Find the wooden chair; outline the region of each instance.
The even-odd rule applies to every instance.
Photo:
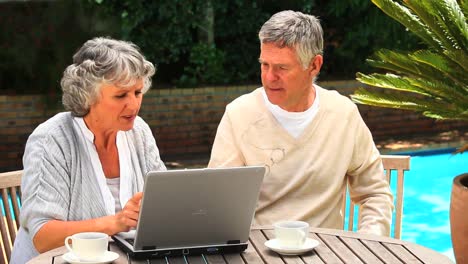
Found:
[[[1,220],[0,218],[0,232],[1,236],[0,243],[0,263],[9,263],[10,258],[13,245],[19,226],[19,221],[20,203],[21,193],[20,186],[21,184],[22,170],[15,171],[0,173],[0,193],[3,206],[3,211],[0,207]]]
[[[386,176],[389,183],[390,183],[392,179],[391,172],[396,170],[397,174],[397,181],[396,196],[394,193],[395,215],[395,223],[393,233],[393,237],[399,239],[401,238],[402,215],[403,211],[403,192],[404,172],[410,169],[410,156],[390,155],[382,155],[381,157]],[[355,213],[357,210],[358,218],[360,217],[359,212],[359,205],[357,205],[351,201],[349,206],[348,219],[348,224],[347,229],[351,231],[354,230],[354,223]],[[347,196],[347,187],[343,195],[343,203],[342,207],[343,217],[342,223],[343,225],[343,229],[346,229],[345,224],[346,206]]]

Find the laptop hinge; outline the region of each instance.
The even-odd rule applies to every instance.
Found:
[[[228,239],[227,244],[240,244],[240,240],[229,240]]]
[[[142,250],[154,250],[158,248],[155,246],[144,246],[143,245]]]

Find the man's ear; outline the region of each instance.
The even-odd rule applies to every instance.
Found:
[[[312,75],[314,76],[318,75],[322,66],[323,62],[323,56],[321,55],[316,55],[312,60],[309,66],[309,70]]]

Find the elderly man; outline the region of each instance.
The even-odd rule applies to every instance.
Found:
[[[393,204],[389,185],[384,177],[382,163],[369,130],[363,121],[355,104],[335,91],[327,91],[314,83],[323,63],[323,33],[319,20],[313,16],[291,11],[282,11],[272,16],[262,27],[259,33],[261,76],[263,86],[248,94],[239,97],[228,105],[218,128],[211,155],[209,167],[222,167],[260,165],[268,166],[261,191],[255,217],[256,224],[271,224],[280,220],[301,220],[309,222],[311,226],[327,228],[342,228],[341,223],[343,216],[341,211],[342,195],[348,181],[350,186],[350,194],[353,201],[361,205],[361,217],[359,223],[359,231],[381,235],[389,235]]]

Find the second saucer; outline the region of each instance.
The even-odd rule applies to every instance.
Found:
[[[279,244],[277,239],[271,239],[265,242],[265,246],[274,251],[280,254],[285,255],[296,255],[304,253],[311,250],[319,245],[319,242],[316,240],[311,238],[307,238],[305,242],[301,247],[297,248],[282,248]]]

